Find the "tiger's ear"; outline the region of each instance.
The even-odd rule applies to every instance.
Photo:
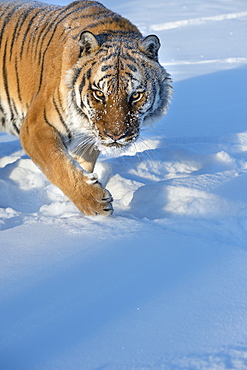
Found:
[[[85,31],[81,33],[79,40],[79,44],[81,49],[81,53],[80,56],[84,55],[88,55],[95,51],[99,48],[99,44],[94,34],[88,31]]]
[[[145,38],[142,43],[142,48],[145,54],[150,58],[156,60],[154,61],[158,61],[158,51],[161,45],[159,38],[155,35],[150,35],[146,37]]]

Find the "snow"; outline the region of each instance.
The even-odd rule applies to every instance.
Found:
[[[5,134],[0,134],[0,290],[0,370],[106,369],[171,370],[177,369],[200,370],[247,369],[247,151],[246,106],[247,84],[247,55],[246,51],[247,17],[245,0],[214,0],[118,1],[107,0],[104,4],[133,21],[146,34],[157,33],[162,42],[161,61],[172,75],[174,82],[174,96],[167,116],[152,129],[145,128],[136,155],[131,151],[123,156],[109,158],[101,156],[96,168],[99,177],[113,195],[115,212],[112,217],[83,217],[62,192],[50,183],[23,151],[18,140]]]

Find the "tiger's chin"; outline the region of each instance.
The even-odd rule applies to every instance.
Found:
[[[139,136],[139,130],[135,135],[127,136],[122,135],[122,137],[118,139],[115,139],[107,137],[99,137],[99,135],[96,136],[95,145],[94,143],[95,148],[99,151],[104,155],[109,156],[116,156],[121,155],[127,152],[133,145],[137,140]]]
[[[137,138],[136,139],[128,142],[122,143],[115,142],[109,143],[105,143],[103,142],[97,143],[97,148],[103,155],[110,156],[118,156],[123,154],[127,152],[133,145]]]

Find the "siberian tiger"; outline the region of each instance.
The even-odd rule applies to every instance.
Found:
[[[157,36],[151,35],[144,38],[137,28],[126,19],[106,8],[98,2],[83,0],[74,2],[66,6],[56,6],[34,1],[25,2],[19,1],[0,3],[0,129],[9,133],[18,135],[25,151],[40,168],[50,181],[61,189],[84,215],[109,215],[113,212],[111,195],[98,181],[96,175],[92,173],[99,153],[115,150],[120,152],[137,140],[142,126],[166,113],[171,93],[170,76],[158,61],[159,40]]]

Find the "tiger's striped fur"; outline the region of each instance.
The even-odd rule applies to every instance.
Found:
[[[87,215],[112,213],[111,195],[98,183],[97,178],[92,172],[99,153],[126,148],[138,138],[141,127],[165,114],[171,93],[170,78],[164,68],[159,64],[157,55],[160,44],[158,38],[153,35],[144,38],[135,26],[119,15],[112,12],[96,1],[76,1],[65,7],[50,5],[34,1],[23,2],[17,1],[0,3],[0,129],[19,136],[24,149],[30,157],[41,169],[50,181],[61,189],[75,204],[81,212]]]

